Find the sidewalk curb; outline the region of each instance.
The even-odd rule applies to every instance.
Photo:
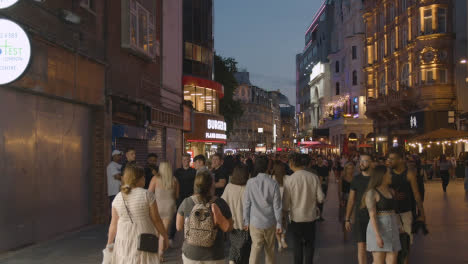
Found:
[[[105,225],[99,224],[95,225],[89,225],[76,229],[69,231],[59,235],[53,237],[49,239],[21,247],[8,251],[0,252],[0,262],[4,261],[22,253],[28,250],[32,250],[33,249],[42,247],[46,245],[51,244],[64,239],[67,237],[71,236],[97,228],[104,226]]]

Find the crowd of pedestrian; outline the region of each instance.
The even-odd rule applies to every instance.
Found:
[[[182,258],[184,263],[224,263],[227,256],[230,263],[275,263],[275,247],[279,251],[288,247],[285,234],[290,233],[294,255],[294,264],[313,263],[317,222],[325,221],[322,214],[329,183],[333,175],[338,184],[338,197],[344,240],[348,239],[348,233],[352,231],[353,237],[357,243],[357,256],[359,264],[368,263],[367,253],[372,252],[373,263],[407,263],[413,233],[418,225],[426,234],[424,206],[424,183],[432,172],[425,160],[396,148],[391,149],[386,158],[372,156],[368,154],[338,155],[303,154],[298,153],[261,155],[251,154],[227,156],[213,154],[208,161],[202,154],[192,158],[188,153],[182,156],[182,167],[172,171],[172,165],[167,162],[158,163],[158,156],[150,153],[144,168],[137,164],[135,149],[129,148],[123,153],[117,150],[112,151],[112,160],[107,169],[108,179],[108,193],[111,206],[111,218],[106,252],[108,263],[160,263],[165,261],[164,252],[173,242],[177,230],[183,233]],[[454,165],[444,155],[436,163],[445,193]],[[229,244],[229,255],[225,256],[225,242]],[[468,174],[465,179],[465,187],[468,192]]]

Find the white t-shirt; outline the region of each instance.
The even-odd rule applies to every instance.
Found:
[[[108,192],[108,196],[112,196],[118,194],[120,191],[120,187],[121,183],[120,181],[115,179],[113,175],[120,174],[121,174],[121,169],[122,165],[112,161],[107,167],[107,174]]]

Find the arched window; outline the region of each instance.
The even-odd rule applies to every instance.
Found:
[[[358,81],[357,83],[357,71],[354,70],[352,73],[352,83],[353,85],[357,85]]]
[[[410,78],[409,69],[409,64],[407,63],[403,65],[401,72],[400,83],[403,89],[405,89],[409,87],[409,76]]]
[[[385,95],[386,93],[386,85],[385,74],[382,74],[382,75],[380,79],[379,86],[379,95]]]

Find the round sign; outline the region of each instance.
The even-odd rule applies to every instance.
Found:
[[[5,19],[0,19],[0,85],[11,83],[20,77],[26,70],[29,64],[31,56],[31,47],[29,38],[24,30],[16,23]]]
[[[0,9],[8,8],[9,7],[13,5],[17,2],[19,1],[17,0],[0,0]]]

